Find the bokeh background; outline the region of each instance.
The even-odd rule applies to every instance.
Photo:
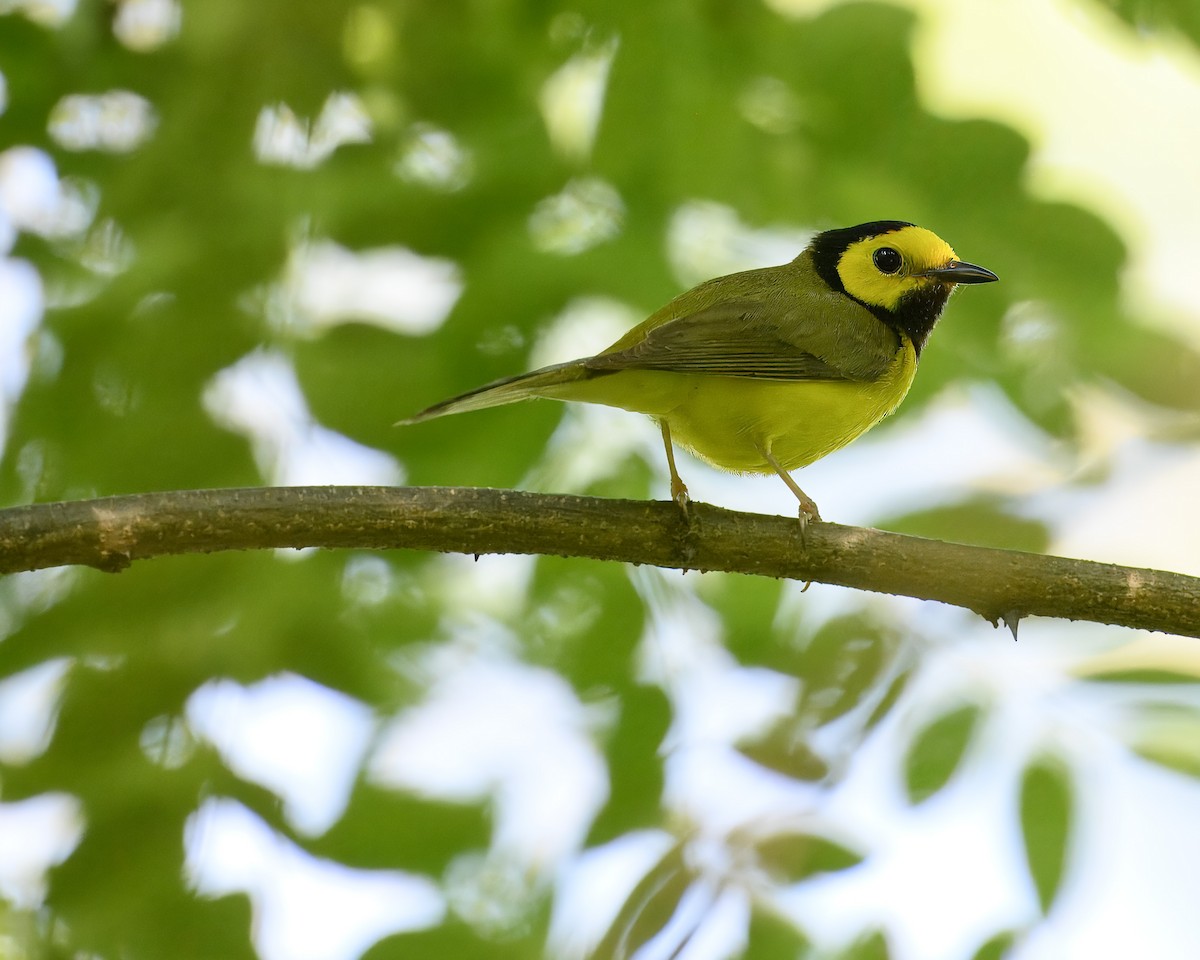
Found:
[[[0,497],[8,504],[166,489],[301,483],[461,484],[665,499],[668,489],[655,426],[623,411],[530,403],[398,430],[395,420],[488,379],[596,351],[684,287],[723,272],[791,259],[815,230],[890,217],[927,225],[1004,281],[955,296],[900,413],[800,478],[829,520],[1200,574],[1200,242],[1200,18],[1193,0],[915,0],[902,4],[740,0],[325,0],[0,0]],[[959,609],[832,588],[556,559],[336,552],[262,552],[145,561],[118,575],[64,568],[0,581],[0,957],[201,958],[582,957],[1037,958],[1200,956],[1194,873],[1200,858],[1200,654],[1195,640],[1047,620],[1021,622],[1019,642]],[[680,467],[695,497],[731,507],[791,514],[795,501],[778,480],[722,476],[685,457]]]

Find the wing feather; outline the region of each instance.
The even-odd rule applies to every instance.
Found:
[[[600,373],[628,369],[646,369],[710,375],[786,381],[872,380],[880,376],[898,347],[895,336],[863,309],[864,317],[842,318],[840,325],[830,316],[800,316],[796,310],[779,309],[786,304],[745,301],[718,303],[651,327],[640,340],[626,347],[592,357],[584,362],[586,369]],[[866,336],[855,334],[855,328],[869,332]]]

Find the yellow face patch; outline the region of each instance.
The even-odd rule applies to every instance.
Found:
[[[925,271],[945,266],[957,258],[951,247],[933,232],[917,226],[907,226],[898,230],[851,243],[838,260],[837,271],[848,294],[869,305],[893,310],[904,295],[939,280],[919,276]]]

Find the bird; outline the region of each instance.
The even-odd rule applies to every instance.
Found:
[[[600,353],[498,380],[442,401],[400,422],[401,426],[532,398],[598,403],[648,415],[660,426],[668,466],[672,499],[688,514],[689,496],[675,462],[675,444],[716,467],[736,473],[776,473],[798,499],[800,525],[822,520],[817,506],[790,474],[849,444],[895,410],[911,388],[922,351],[957,285],[998,281],[992,270],[959,259],[948,243],[928,229],[900,220],[879,220],[818,233],[797,257],[786,264],[744,271],[708,280],[675,297]]]

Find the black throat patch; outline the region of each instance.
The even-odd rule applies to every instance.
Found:
[[[868,307],[876,317],[893,329],[906,335],[913,344],[915,352],[919,356],[929,336],[936,324],[947,302],[952,288],[947,284],[935,281],[902,297],[895,310],[891,311]]]
[[[848,297],[863,306],[889,328],[908,338],[919,356],[948,299],[951,287],[945,283],[934,282],[901,298],[894,311],[871,305],[848,293],[836,268],[840,258],[850,245],[862,240],[894,232],[913,225],[903,221],[881,220],[820,233],[811,242],[809,248],[814,269],[823,281],[832,289]]]

